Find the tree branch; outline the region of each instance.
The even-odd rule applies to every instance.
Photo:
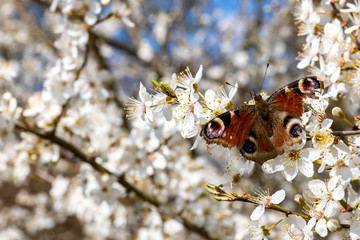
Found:
[[[360,134],[360,130],[349,130],[347,131],[334,131],[333,132],[332,131],[333,135],[341,137],[347,136]]]
[[[159,201],[143,193],[133,185],[126,180],[125,174],[118,176],[114,173],[99,164],[95,161],[96,157],[94,156],[89,156],[83,152],[78,148],[72,144],[60,138],[51,132],[49,133],[40,131],[40,130],[32,128],[18,124],[16,124],[16,129],[22,131],[29,132],[41,138],[49,141],[74,154],[80,161],[85,162],[89,164],[96,170],[102,173],[106,173],[113,176],[117,177],[117,182],[121,184],[128,192],[132,192],[136,194],[140,199],[158,208],[160,213],[164,215],[161,211],[161,205]],[[182,216],[179,216],[175,218],[180,222],[189,230],[198,234],[206,239],[214,239],[209,234],[204,228],[199,227],[192,223]]]

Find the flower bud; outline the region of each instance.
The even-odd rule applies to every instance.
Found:
[[[294,197],[294,201],[301,206],[305,206],[305,201],[302,195],[300,194],[296,194]]]
[[[329,230],[329,231],[333,232],[340,231],[342,228],[338,220],[334,219],[330,219],[327,223],[327,227]]]
[[[346,118],[345,117],[343,112],[341,108],[337,107],[334,107],[332,110],[332,115],[337,118],[342,119]]]

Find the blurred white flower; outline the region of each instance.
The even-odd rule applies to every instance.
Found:
[[[341,9],[340,11],[344,13],[349,13],[351,12],[356,13],[360,13],[360,1],[358,0],[354,0],[354,3],[346,3],[346,7],[347,5],[348,9]]]
[[[13,64],[6,62],[0,60],[0,80],[3,79],[7,80],[5,81],[10,81],[14,79],[17,75],[17,68]]]
[[[90,75],[82,77],[75,82],[74,85],[74,90],[79,94],[81,98],[88,100],[90,100],[96,98],[103,100],[108,99],[109,95],[108,91],[104,88],[103,83],[104,81],[109,79],[110,75],[108,71],[104,70],[100,71],[95,75],[91,76]]]
[[[122,3],[117,7],[116,12],[116,16],[122,20],[125,25],[131,28],[132,28],[136,25],[135,24],[129,17],[131,13],[131,11],[125,3]]]
[[[89,25],[91,26],[91,25],[95,24],[102,9],[101,8],[101,4],[97,2],[91,1],[88,6],[89,11],[88,11],[84,17],[85,22]]]

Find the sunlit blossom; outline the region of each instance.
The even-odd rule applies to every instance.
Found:
[[[317,200],[316,204],[316,208],[318,211],[323,210],[326,217],[330,217],[334,216],[339,209],[339,204],[336,200],[341,200],[344,196],[344,189],[342,185],[337,184],[341,176],[337,176],[330,179],[326,184],[322,181],[318,179],[314,180],[311,180],[308,184],[310,190],[315,196]]]
[[[136,117],[140,117],[149,124],[153,121],[153,115],[151,107],[153,102],[153,98],[150,94],[146,92],[146,89],[142,83],[140,81],[139,96],[140,100],[138,100],[134,98],[128,98],[127,108],[125,109],[129,112],[128,113],[127,117],[131,119]]]
[[[282,202],[285,198],[285,191],[281,189],[276,192],[272,195],[270,195],[269,190],[265,191],[260,189],[259,191],[255,192],[257,194],[256,198],[255,196],[251,198],[254,202],[258,204],[258,205],[254,210],[250,217],[253,221],[257,220],[264,214],[265,210],[265,208],[270,206],[272,204],[278,204]]]

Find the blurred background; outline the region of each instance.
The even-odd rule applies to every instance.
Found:
[[[112,75],[119,94],[133,95],[138,88],[139,80],[149,87],[149,76],[159,80],[170,77],[172,73],[180,73],[187,65],[195,73],[200,65],[204,65],[204,90],[215,83],[220,86],[226,81],[238,84],[245,92],[249,90],[261,91],[261,82],[267,60],[271,63],[264,89],[270,91],[281,85],[308,73],[297,70],[295,58],[303,42],[297,35],[297,29],[292,14],[295,10],[292,2],[276,0],[272,1],[204,1],[110,1],[108,5],[102,7],[99,18],[105,18],[109,13],[120,12],[125,8],[129,15],[117,18],[115,17],[93,27],[89,33],[89,44],[92,44],[92,51],[96,48],[102,59],[103,68],[109,71]],[[19,61],[18,68],[22,69],[17,78],[25,88],[33,92],[41,89],[44,78],[42,74],[48,65],[52,65],[61,54],[59,36],[61,32],[61,15],[48,11],[53,1],[36,0],[32,1],[1,1],[2,19],[1,26],[1,57],[7,61]],[[70,4],[77,1],[62,1]],[[91,52],[92,58],[97,53]],[[60,7],[57,12],[61,13]]]

